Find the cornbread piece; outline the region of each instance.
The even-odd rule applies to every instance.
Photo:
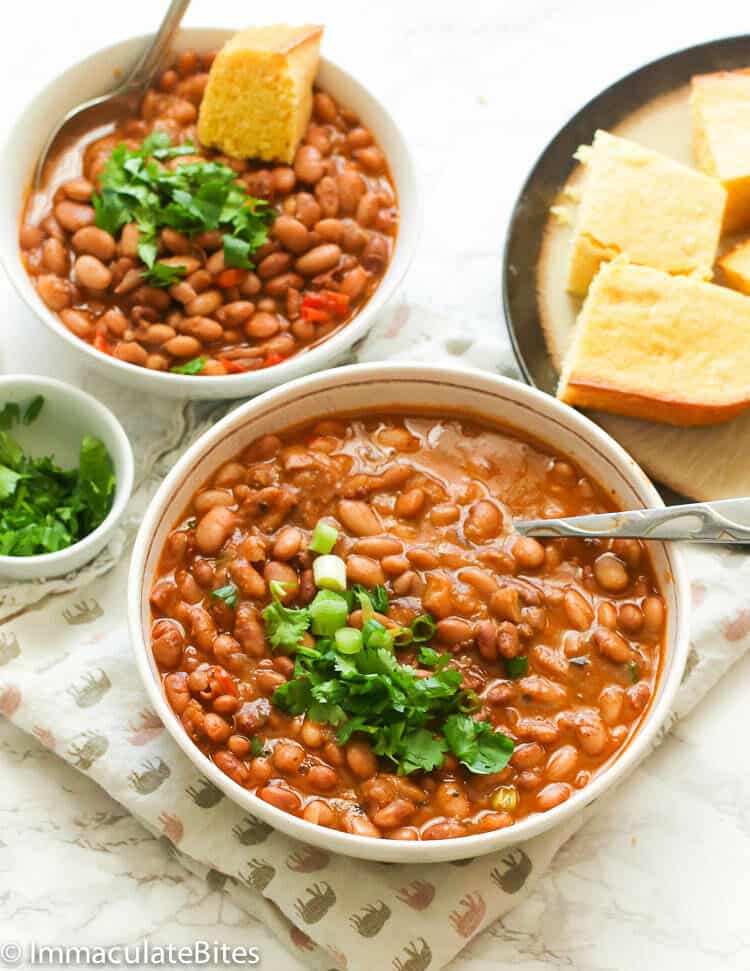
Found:
[[[719,179],[726,188],[728,195],[724,218],[724,231],[733,231],[750,225],[750,69],[694,76],[691,82],[691,102],[693,118],[693,150],[696,162],[703,171]]]
[[[672,273],[710,279],[721,226],[726,193],[719,182],[632,141],[598,130],[592,146],[580,148],[578,156],[588,167],[574,232],[568,287],[571,292],[584,296],[601,263],[623,253],[633,263],[657,268]]]
[[[737,245],[723,256],[719,261],[726,283],[732,288],[750,296],[750,239]]]
[[[750,405],[750,299],[727,288],[616,260],[604,266],[593,281],[578,320],[575,338],[566,359],[556,396],[569,404],[677,425],[705,425],[730,420]]]
[[[314,25],[295,27],[277,25],[245,29],[229,40],[214,60],[199,113],[198,136],[201,142],[236,158],[257,158],[269,161],[292,162],[298,145],[309,123],[312,106],[312,85],[317,71],[322,27]]]

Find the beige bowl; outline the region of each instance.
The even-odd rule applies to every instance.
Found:
[[[514,427],[572,458],[585,472],[602,485],[624,509],[663,505],[654,487],[629,455],[593,422],[553,398],[514,381],[472,370],[391,363],[340,368],[293,382],[240,407],[207,432],[183,455],[154,496],[135,541],[128,586],[128,617],[137,664],[152,704],[179,746],[204,776],[242,807],[289,835],[334,852],[372,860],[420,863],[460,859],[485,854],[536,835],[572,817],[622,778],[648,750],[670,708],[688,652],[688,584],[675,547],[657,543],[651,546],[655,568],[667,606],[666,655],[659,684],[638,732],[620,757],[585,788],[551,811],[531,816],[504,830],[441,841],[403,842],[357,836],[316,826],[270,806],[232,781],[194,745],[166,701],[149,645],[150,614],[149,593],[165,539],[196,491],[218,468],[258,437],[338,412],[388,409],[427,409],[442,415],[459,412]]]
[[[359,313],[329,339],[270,368],[243,374],[209,377],[195,377],[135,367],[103,353],[73,335],[40,298],[20,260],[18,236],[21,214],[37,157],[52,126],[74,105],[112,89],[116,72],[127,70],[147,43],[148,37],[134,37],[98,51],[71,67],[38,93],[14,124],[0,157],[0,259],[17,292],[50,332],[86,358],[88,365],[113,381],[149,393],[167,397],[206,399],[248,397],[341,361],[355,343],[365,336],[382,310],[395,293],[414,255],[421,219],[415,167],[406,142],[400,130],[378,99],[346,72],[322,58],[316,80],[341,103],[355,110],[374,134],[388,160],[399,197],[400,216],[399,231],[390,264],[375,293]],[[180,31],[173,48],[176,54],[190,48],[204,53],[222,46],[234,31],[211,28],[187,28]]]

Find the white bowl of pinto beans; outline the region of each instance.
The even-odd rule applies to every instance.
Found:
[[[153,499],[136,540],[129,581],[129,619],[136,658],[150,700],[181,749],[207,779],[248,811],[292,837],[354,857],[415,863],[475,857],[531,837],[573,816],[625,776],[649,748],[669,711],[688,651],[687,583],[675,547],[629,541],[532,540],[514,532],[512,520],[661,505],[658,493],[627,453],[590,420],[546,395],[509,379],[464,369],[390,363],[344,367],[301,379],[246,403],[211,429],[180,459]]]
[[[195,28],[180,30],[171,60],[135,112],[124,115],[113,134],[86,132],[50,165],[41,193],[29,191],[35,161],[51,127],[72,105],[111,89],[114,78],[133,62],[148,39],[138,36],[96,52],[55,79],[35,97],[12,128],[3,158],[1,259],[18,292],[49,330],[86,357],[87,363],[115,381],[159,395],[184,398],[244,398],[341,361],[355,342],[364,336],[396,290],[413,256],[421,220],[415,170],[404,136],[378,99],[338,66],[323,58],[317,75],[313,117],[292,165],[260,163],[221,155],[197,143],[196,122],[212,56],[233,33],[226,30]],[[203,206],[201,193],[215,201],[220,193],[223,206]]]

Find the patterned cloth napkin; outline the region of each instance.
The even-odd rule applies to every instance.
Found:
[[[498,854],[452,864],[417,866],[371,863],[334,856],[284,836],[230,802],[191,766],[150,709],[132,658],[125,618],[125,590],[130,543],[149,498],[178,455],[227,409],[228,405],[143,402],[93,381],[88,388],[112,406],[124,422],[136,449],[139,477],[124,528],[98,559],[75,575],[60,580],[0,587],[0,712],[103,787],[151,831],[169,840],[182,864],[226,890],[240,906],[272,928],[298,959],[317,969],[375,967],[397,971],[422,971],[443,966],[478,934],[496,922],[531,891],[558,849],[596,811],[593,805],[563,826]],[[740,554],[694,547],[685,551],[693,585],[693,644],[686,673],[666,733],[750,646],[750,611],[742,607],[750,579],[750,560]],[[445,336],[456,330],[424,309],[401,304],[387,316],[357,351],[358,360],[393,358],[434,361],[444,359],[513,374],[504,344],[467,330],[460,339]]]

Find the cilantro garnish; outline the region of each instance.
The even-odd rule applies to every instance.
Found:
[[[184,268],[157,263],[157,236],[160,229],[170,227],[190,236],[209,230],[221,229],[223,236],[225,264],[229,267],[252,268],[251,254],[268,240],[267,231],[276,213],[265,201],[250,197],[232,168],[213,161],[187,162],[172,169],[161,163],[183,156],[196,154],[196,147],[190,143],[172,146],[167,133],[156,131],[146,138],[139,149],[131,150],[123,142],[114,149],[100,178],[101,192],[92,196],[96,225],[116,237],[127,223],[135,222],[139,230],[138,256],[146,266],[144,281],[155,286],[169,286],[186,274]]]
[[[303,634],[308,630],[311,622],[310,608],[287,608],[280,599],[283,594],[283,586],[273,580],[270,585],[273,601],[265,607],[263,611],[267,635],[271,644],[275,648],[283,648],[289,651],[295,651],[301,643]]]
[[[92,436],[84,436],[80,448],[79,469],[66,470],[56,465],[52,457],[34,458],[26,454],[6,429],[0,432],[0,555],[27,556],[53,552],[69,547],[96,529],[108,514],[112,504],[115,488],[114,467],[110,456],[102,441]],[[0,427],[5,429],[20,421],[27,425],[37,419],[45,400],[38,395],[22,410],[19,405],[7,404],[0,410]]]
[[[237,587],[231,583],[225,586],[212,591],[211,596],[221,600],[230,607],[232,608],[236,607],[238,592]]]
[[[344,745],[356,731],[369,735],[374,753],[392,760],[401,774],[417,771],[430,771],[443,763],[445,751],[451,751],[473,771],[484,774],[499,771],[506,765],[514,746],[511,739],[494,732],[490,724],[477,722],[460,712],[466,701],[460,672],[444,665],[429,677],[418,677],[414,667],[400,663],[388,649],[366,645],[355,655],[340,655],[330,638],[318,639],[315,648],[298,648],[293,679],[277,688],[272,698],[275,704],[294,715],[308,712],[312,720],[330,723],[338,727],[338,741]]]
[[[202,371],[207,359],[204,355],[190,360],[180,365],[173,366],[170,370],[173,373],[192,375],[198,374]]]

